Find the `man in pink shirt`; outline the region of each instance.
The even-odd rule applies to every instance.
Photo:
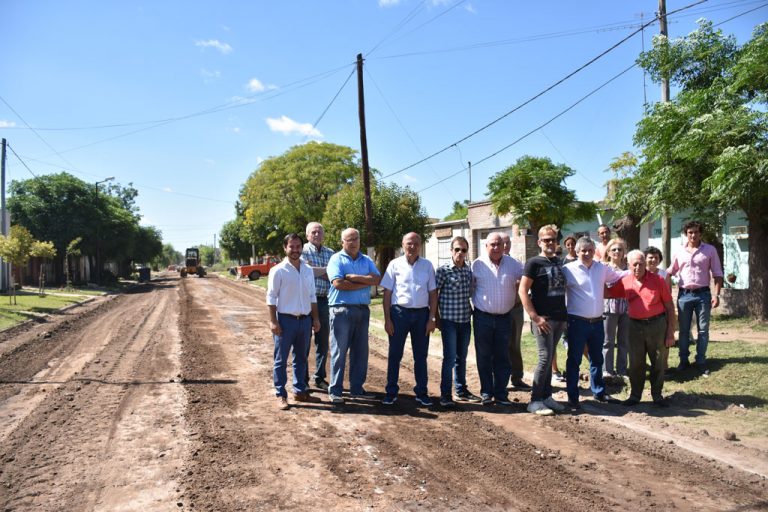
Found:
[[[679,355],[680,359],[678,370],[682,371],[689,367],[690,330],[693,314],[696,314],[697,321],[696,366],[702,376],[709,376],[709,371],[706,365],[706,353],[709,336],[709,325],[711,309],[719,306],[719,296],[723,281],[723,273],[721,263],[715,248],[711,245],[701,242],[701,223],[697,221],[688,221],[681,230],[687,239],[686,244],[673,256],[668,271],[669,276],[678,276]],[[713,298],[710,288],[710,277],[714,280],[715,294]]]

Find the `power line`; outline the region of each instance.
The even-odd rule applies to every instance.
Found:
[[[11,150],[11,151],[16,157],[19,161],[28,171],[33,177],[37,178],[37,176],[29,167],[24,161],[15,151],[9,144],[6,144],[6,147]]]
[[[726,23],[741,16],[745,15],[757,10],[765,7],[768,6],[768,2],[759,6],[747,11],[741,13],[731,17],[716,24],[712,26],[715,27]]]
[[[375,52],[384,42],[395,34],[403,27],[415,17],[419,11],[423,9],[426,4],[428,0],[422,0],[422,2],[418,3],[397,25],[370,50],[365,55],[369,55]]]
[[[633,64],[600,85],[560,112],[546,121],[509,144],[489,155],[477,161],[473,165],[478,165],[494,157],[525,139],[537,131],[541,129],[560,117],[597,92],[607,85],[634,68],[637,64]],[[466,167],[433,184],[418,191],[419,194],[441,183],[462,173],[468,169]]]
[[[349,81],[353,75],[356,69],[354,66],[350,72],[350,73],[341,86],[312,126],[316,128],[325,115],[338,97]],[[304,140],[307,140],[308,136],[305,136]]]
[[[537,99],[583,70],[621,45],[630,39],[657,20],[658,15],[652,20],[645,24],[612,46],[551,85],[517,106],[497,118],[471,133],[420,160],[409,165],[399,170],[384,176],[385,179],[405,171],[418,165],[446,151],[452,147],[465,141],[492,126],[533,101]],[[689,5],[671,12],[676,13],[707,1],[709,0],[700,0]]]

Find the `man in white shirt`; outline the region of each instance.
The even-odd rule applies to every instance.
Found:
[[[270,327],[275,343],[273,374],[276,395],[278,399],[278,408],[285,410],[289,407],[285,386],[287,381],[287,362],[292,348],[294,353],[293,364],[293,383],[294,399],[298,402],[320,402],[318,398],[311,396],[307,390],[307,349],[312,331],[317,332],[320,328],[320,324],[316,300],[314,276],[312,268],[300,260],[302,249],[302,241],[298,234],[290,233],[284,238],[283,245],[286,257],[281,263],[271,268],[269,272],[266,302],[268,306],[270,318]]]
[[[603,358],[602,349],[604,338],[603,309],[604,289],[606,284],[613,283],[625,274],[616,272],[606,265],[594,260],[595,248],[594,241],[587,237],[581,237],[576,243],[575,250],[579,259],[567,264],[563,268],[567,284],[566,293],[568,320],[567,332],[568,338],[568,351],[566,367],[566,384],[569,405],[574,409],[579,409],[579,368],[582,360],[585,344],[588,350],[590,367],[590,381],[593,397],[603,403],[610,399],[606,396],[602,372]]]
[[[414,361],[414,371],[416,384],[414,388],[417,404],[428,407],[432,405],[427,389],[428,376],[427,363],[429,336],[435,329],[438,297],[434,269],[430,261],[420,257],[421,237],[416,233],[409,233],[402,238],[403,256],[391,260],[381,281],[383,289],[383,306],[385,321],[385,329],[389,337],[388,363],[386,393],[383,403],[388,406],[395,402],[399,389],[398,381],[400,365],[403,355],[406,337],[410,334]]]
[[[474,288],[472,299],[474,307],[474,335],[477,365],[481,386],[481,399],[484,406],[496,403],[502,405],[513,405],[509,399],[506,387],[510,377],[511,370],[508,352],[509,339],[512,334],[512,326],[511,311],[517,298],[517,284],[522,276],[523,266],[511,257],[504,254],[502,234],[497,231],[489,234],[486,240],[486,253],[472,262],[472,269]]]

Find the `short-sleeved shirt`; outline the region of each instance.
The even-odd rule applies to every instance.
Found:
[[[329,260],[326,271],[331,284],[335,279],[343,278],[348,274],[366,275],[373,274],[378,276],[380,273],[371,258],[361,252],[358,253],[357,258],[352,259],[343,249],[333,255]],[[341,305],[365,305],[370,304],[370,287],[366,287],[355,290],[338,290],[335,286],[331,285],[329,291],[328,297],[330,306]]]
[[[276,306],[278,313],[293,315],[308,315],[311,311],[311,304],[316,302],[314,281],[312,268],[302,261],[298,270],[286,259],[270,269],[268,276],[268,286],[266,300],[267,305]]]
[[[611,295],[627,297],[629,317],[633,319],[645,319],[660,315],[666,311],[664,304],[672,301],[671,293],[664,279],[657,274],[646,272],[642,280],[638,282],[633,274],[626,275],[614,285],[610,291]]]
[[[308,264],[313,267],[327,267],[330,257],[335,253],[330,248],[323,246],[319,249],[311,243],[307,241],[304,245],[302,253],[302,259]],[[330,281],[325,277],[315,277],[316,297],[327,297],[330,287]]]
[[[424,258],[417,258],[411,266],[405,255],[390,261],[381,281],[381,286],[392,292],[391,299],[391,304],[409,308],[423,308],[429,306],[429,293],[436,289],[434,268],[431,262]]]
[[[607,283],[613,283],[625,274],[612,270],[609,266],[597,261],[593,261],[590,267],[586,267],[579,259],[563,266],[563,271],[566,277],[567,287],[566,291],[567,307],[568,314],[589,318],[596,318],[603,315],[603,308],[604,288]]]
[[[530,290],[531,298],[536,314],[547,317],[552,320],[558,320],[563,321],[567,319],[566,304],[566,280],[562,268],[562,261],[559,257],[549,258],[540,255],[526,260],[523,275],[533,280]]]
[[[439,267],[436,272],[436,284],[439,291],[438,300],[438,306],[441,319],[447,320],[458,323],[470,322],[472,310],[470,302],[472,279],[472,274],[469,263],[459,267],[452,261]]]
[[[486,313],[495,314],[504,314],[509,312],[515,304],[517,295],[517,284],[523,274],[523,265],[515,259],[507,255],[503,255],[498,266],[493,264],[487,254],[473,261],[471,268],[473,275],[474,288],[472,299],[474,307]]]
[[[670,276],[678,276],[679,280],[678,284],[681,289],[693,289],[707,287],[710,285],[710,273],[712,277],[723,277],[723,273],[721,263],[715,247],[709,244],[701,243],[695,252],[690,253],[685,247],[678,250],[675,254],[667,270]]]

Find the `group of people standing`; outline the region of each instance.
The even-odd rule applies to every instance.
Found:
[[[675,315],[668,275],[679,276],[680,347],[681,368],[687,367],[691,319],[695,311],[698,327],[696,365],[705,374],[709,309],[716,307],[723,274],[716,253],[700,241],[701,225],[695,222],[684,225],[687,244],[673,258],[666,275],[658,269],[662,254],[656,249],[626,251],[625,242],[611,238],[607,226],[599,226],[600,244],[587,237],[566,237],[567,257],[558,256],[558,227],[549,224],[538,231],[539,254],[523,264],[509,255],[511,243],[508,234],[494,231],[487,236],[484,250],[475,261],[468,262],[469,241],[459,235],[450,242],[451,261],[435,270],[430,261],[420,257],[422,240],[417,233],[407,233],[402,240],[403,255],[391,261],[382,277],[370,257],[360,252],[360,233],[352,227],[341,232],[342,249],[335,253],[324,245],[324,229],[315,221],[306,226],[307,244],[296,234],[286,235],[283,245],[287,257],[270,271],[267,298],[275,344],[273,377],[279,408],[289,408],[286,388],[288,355],[293,348],[293,400],[300,402],[321,401],[308,392],[310,377],[307,363],[313,331],[316,348],[314,386],[327,392],[330,403],[341,404],[346,361],[349,352],[349,397],[361,399],[376,399],[364,387],[367,375],[370,286],[383,287],[384,328],[389,338],[387,380],[382,405],[393,405],[399,397],[399,375],[406,339],[411,338],[416,402],[423,407],[434,405],[427,391],[429,335],[440,329],[443,349],[439,404],[449,409],[459,401],[511,406],[508,390],[531,390],[530,412],[547,416],[567,409],[551,396],[556,347],[561,336],[567,336],[566,388],[570,409],[579,409],[579,369],[584,355],[589,356],[590,389],[596,401],[613,401],[606,393],[604,377],[613,372],[613,343],[618,340],[616,371],[629,375],[631,396],[623,402],[627,407],[639,403],[645,380],[646,358],[650,358],[652,402],[665,407],[662,391],[668,346],[674,345]],[[532,386],[525,383],[520,342],[523,325],[523,308],[529,317],[539,353]],[[472,331],[480,384],[479,397],[468,389],[466,377],[466,362]],[[710,274],[715,278],[715,296],[707,304]],[[325,371],[330,346],[330,383]]]

